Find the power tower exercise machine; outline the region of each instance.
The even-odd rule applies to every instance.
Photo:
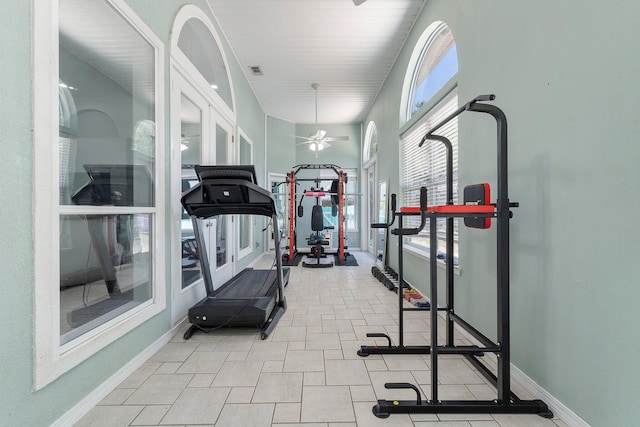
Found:
[[[205,298],[189,309],[188,316],[191,326],[184,335],[184,339],[188,339],[197,330],[209,331],[225,326],[261,328],[261,338],[265,339],[271,332],[287,308],[283,290],[289,280],[289,269],[283,269],[282,265],[276,207],[270,192],[258,186],[254,166],[250,165],[236,166],[195,166],[199,182],[182,196],[181,201],[185,209],[192,219],[198,254],[207,295]],[[201,220],[215,216],[228,214],[259,215],[271,218],[273,223],[275,243],[275,270],[261,270],[246,268],[218,288],[214,290],[205,243],[202,232]]]
[[[344,214],[345,204],[345,188],[347,181],[347,174],[336,165],[330,164],[303,164],[294,166],[287,176],[289,211],[289,230],[287,251],[283,256],[283,265],[298,265],[303,256],[310,256],[317,259],[315,263],[302,263],[306,267],[330,267],[334,265],[357,265],[355,258],[347,252]],[[311,225],[314,233],[306,240],[311,248],[309,252],[301,251],[297,246],[297,217],[303,216],[302,202],[305,197],[316,197],[316,203],[313,207]],[[319,202],[320,198],[326,196],[331,196],[332,211],[338,218],[338,227],[337,248],[335,252],[325,249],[329,242],[323,235],[323,231],[332,228],[324,225],[322,207]],[[332,170],[336,175],[336,179],[324,178],[302,178],[297,175],[304,170]],[[298,194],[295,186],[302,182],[313,182],[317,186]],[[330,264],[320,263],[320,258],[325,254],[333,254],[335,262]],[[319,188],[320,182],[328,180],[332,181],[329,191]]]
[[[389,346],[378,349],[364,346],[357,353],[362,356],[370,354],[430,354],[431,372],[431,399],[424,400],[418,387],[410,383],[386,383],[385,389],[410,389],[416,392],[416,400],[378,400],[372,411],[377,417],[385,418],[394,413],[504,413],[519,414],[530,413],[549,418],[554,416],[543,400],[521,400],[511,390],[511,377],[509,277],[509,222],[512,216],[510,208],[519,206],[508,199],[507,122],[504,112],[496,106],[484,102],[495,100],[495,95],[484,95],[475,98],[444,119],[425,134],[419,146],[428,141],[440,141],[447,147],[447,205],[428,207],[426,201],[426,189],[421,189],[420,208],[402,208],[398,214],[399,226],[391,232],[399,238],[399,277],[402,284],[402,240],[405,235],[418,234],[429,221],[430,255],[430,331],[431,341],[429,346],[404,346],[402,340],[402,297],[399,291],[400,315],[400,346],[392,346],[389,337],[383,334],[372,334],[368,336],[389,338]],[[495,218],[497,246],[496,255],[497,267],[496,287],[497,343],[493,341],[458,315],[454,311],[453,260],[453,218],[464,218],[465,225],[477,228],[490,228],[491,220]],[[434,133],[464,111],[478,112],[491,115],[497,122],[497,198],[495,204],[490,203],[489,185],[482,183],[465,188],[465,205],[454,205],[451,191],[451,142],[445,137]],[[438,361],[439,354],[461,354],[496,387],[497,397],[491,400],[439,400]],[[438,251],[437,220],[446,219],[446,307],[438,308],[437,265]],[[454,323],[479,341],[480,346],[455,346],[453,342]],[[438,346],[438,310],[446,313],[446,345]],[[418,228],[403,228],[402,217],[408,215],[420,215],[421,222]],[[478,358],[486,353],[494,353],[497,359],[496,374]]]

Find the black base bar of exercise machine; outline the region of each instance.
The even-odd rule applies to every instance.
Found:
[[[442,141],[447,138],[433,133],[466,110],[492,115],[497,125],[497,196],[495,206],[489,203],[488,185],[480,184],[469,193],[477,193],[478,187],[486,187],[486,193],[478,203],[470,203],[460,206],[448,205],[426,209],[421,192],[420,212],[422,219],[420,229],[424,227],[427,217],[429,221],[430,255],[430,301],[437,306],[438,296],[437,277],[438,273],[437,258],[438,239],[437,234],[437,220],[444,217],[450,225],[452,218],[469,218],[465,225],[477,228],[489,228],[491,217],[496,220],[496,330],[497,345],[458,316],[453,313],[453,281],[447,283],[447,326],[455,322],[486,346],[485,350],[496,354],[497,363],[495,376],[472,352],[464,352],[464,356],[486,377],[492,381],[496,389],[496,400],[439,400],[438,356],[451,350],[437,345],[438,329],[438,309],[430,310],[430,346],[431,390],[430,399],[424,402],[417,387],[408,383],[386,383],[385,389],[413,389],[417,395],[415,400],[379,400],[372,410],[378,418],[387,418],[393,413],[478,413],[537,414],[546,418],[552,418],[553,414],[542,400],[521,400],[511,390],[510,313],[509,294],[510,290],[509,265],[509,223],[512,216],[510,208],[517,205],[510,202],[508,196],[507,121],[504,112],[497,107],[483,102],[495,99],[495,95],[482,95],[469,102],[443,120],[426,133],[419,146],[428,140]],[[452,258],[452,235],[447,232],[447,262]],[[401,227],[395,230],[399,236],[405,235]],[[450,337],[447,330],[447,345]]]
[[[533,400],[511,401],[503,403],[495,400],[480,400],[476,401],[462,400],[445,400],[436,402],[426,401],[419,402],[415,401],[393,401],[379,400],[377,404],[372,409],[373,414],[379,418],[388,418],[391,414],[408,413],[460,413],[467,414],[488,413],[492,414],[496,413],[505,414],[535,414],[547,418],[553,418],[553,414],[542,400]]]

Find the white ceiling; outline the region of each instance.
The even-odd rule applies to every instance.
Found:
[[[315,94],[310,84],[318,82],[318,123],[355,123],[363,121],[409,33],[426,0],[369,0],[357,7],[352,0],[207,0],[262,107],[266,114],[296,123],[315,123]],[[256,76],[249,69],[258,65],[264,75]]]

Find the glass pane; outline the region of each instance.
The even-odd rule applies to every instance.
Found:
[[[64,344],[111,319],[152,298],[151,214],[120,214],[118,215],[63,215],[60,221],[65,224],[68,235],[60,249],[60,343]]]
[[[239,157],[239,161],[241,165],[247,165],[252,164],[252,157],[251,144],[246,140],[242,137],[240,137]]]
[[[228,216],[223,215],[216,218],[216,265],[218,268],[224,266],[227,262],[227,228]]]
[[[370,139],[368,142],[368,150],[365,154],[366,157],[365,160],[368,160],[373,158],[377,151],[378,138],[377,133],[377,129],[374,123],[371,123],[370,133],[369,137]]]
[[[446,24],[442,24],[428,42],[422,54],[423,55],[415,79],[411,107],[411,114],[415,113],[439,91],[458,71],[458,66],[456,46],[452,33]]]
[[[154,82],[155,49],[105,2],[94,0],[82,1],[60,0],[59,74],[60,78],[59,110],[60,114],[59,142],[60,162],[59,178],[60,186],[60,204],[138,206],[154,206],[153,175],[155,165]]]
[[[181,95],[181,138],[180,142],[181,154],[181,189],[182,193],[197,184],[198,180],[193,166],[201,164],[202,110],[185,95]],[[192,221],[186,211],[182,207],[181,223],[182,285],[183,289],[201,278],[202,274]]]
[[[248,248],[250,245],[250,238],[251,216],[247,215],[241,215],[239,218],[239,248],[240,250]],[[239,152],[239,163],[242,165],[247,165],[252,164],[252,157],[251,144],[242,136],[240,137]]]
[[[367,196],[368,204],[368,223],[370,224],[378,222],[376,217],[375,200],[375,193],[374,172],[375,170],[372,166],[367,172],[367,184],[368,192]],[[368,245],[369,251],[373,252],[374,248],[374,235],[377,230],[370,227],[368,231]]]
[[[178,41],[178,46],[204,78],[212,89],[216,91],[229,108],[233,109],[231,91],[229,81],[222,54],[215,39],[205,24],[197,18],[191,18],[186,22],[181,31]]]
[[[239,249],[247,249],[250,245],[250,239],[251,215],[241,215],[239,218]]]
[[[223,267],[227,262],[227,252],[228,247],[227,240],[227,223],[229,220],[229,216],[223,215],[216,218],[216,263],[217,267]],[[228,132],[219,125],[216,125],[216,164],[223,165],[227,165],[227,144],[229,136]]]
[[[215,141],[216,149],[216,164],[221,165],[225,165],[228,163],[227,159],[228,157],[227,152],[228,132],[223,128],[219,125],[216,125],[216,137]]]
[[[389,208],[387,204],[387,181],[381,181],[379,184],[378,195],[379,201],[377,222],[382,223],[387,223],[387,212]],[[385,247],[385,238],[386,234],[384,229],[377,229],[377,238],[376,245],[377,251],[376,258],[379,260],[384,261],[384,257],[388,256],[388,254],[384,253]]]
[[[129,214],[120,207],[154,207],[155,127],[155,49],[106,2],[97,0],[59,0],[59,15],[59,204],[69,206],[66,212],[78,212],[59,216],[60,286],[60,343],[64,344],[152,298],[152,213]],[[117,210],[106,207],[100,215],[85,215],[89,206],[118,206]]]

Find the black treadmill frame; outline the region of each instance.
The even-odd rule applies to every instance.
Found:
[[[214,289],[207,251],[201,227],[201,220],[215,216],[235,214],[259,215],[270,217],[274,228],[277,290],[275,307],[261,328],[261,339],[265,339],[272,331],[286,310],[286,300],[284,294],[286,283],[283,270],[279,238],[277,210],[271,193],[257,185],[257,179],[254,165],[223,165],[207,166],[199,165],[194,167],[200,182],[183,194],[181,202],[192,220],[195,238],[198,248],[198,254],[207,295],[199,304],[211,297],[215,297],[224,285],[217,290]],[[191,327],[184,333],[184,338],[188,339],[195,331],[202,328],[192,322]],[[267,276],[272,271],[268,269]]]

